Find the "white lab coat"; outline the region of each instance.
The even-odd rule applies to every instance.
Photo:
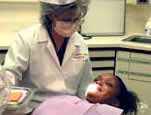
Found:
[[[20,86],[22,86],[29,87],[34,89],[35,93],[34,99],[36,100],[40,100],[40,101],[47,96],[62,94],[66,94],[84,96],[84,92],[89,82],[93,79],[90,61],[89,62],[88,50],[87,46],[82,37],[80,34],[76,33],[71,37],[67,45],[66,50],[63,61],[62,66],[60,66],[53,44],[50,39],[47,32],[42,25],[38,25],[28,29],[22,31],[17,34],[17,38],[14,42],[10,47],[7,54],[5,59],[5,63],[3,67],[3,71],[5,71],[13,83],[13,78],[15,78],[15,82]]]

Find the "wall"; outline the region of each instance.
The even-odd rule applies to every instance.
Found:
[[[126,34],[130,35],[128,34],[140,33],[144,33],[144,28],[147,21],[151,15],[151,5],[141,4],[133,5],[135,4],[127,4],[126,13]]]
[[[30,26],[36,23],[38,23],[39,19],[39,7],[37,3],[37,2],[15,2],[3,2],[6,1],[10,1],[8,0],[0,0],[0,39],[6,39],[6,37],[11,38],[12,38],[12,34],[13,35],[18,31],[25,28]],[[146,5],[142,4],[138,5],[131,4],[127,4],[126,9],[126,34],[141,33],[145,32],[144,31],[144,27],[148,19],[151,15],[150,10],[151,12],[151,5]],[[133,0],[127,0],[127,2],[130,1],[135,1]]]
[[[1,0],[0,3],[0,34],[0,39],[6,39],[6,37],[12,37],[16,32],[21,30],[22,29],[32,25],[36,23],[38,23],[39,19],[39,9],[38,2],[17,2],[11,1],[11,2],[7,0],[5,2]]]

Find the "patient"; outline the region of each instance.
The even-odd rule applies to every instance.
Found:
[[[106,74],[100,75],[88,86],[85,96],[86,99],[80,99],[79,97],[66,95],[62,96],[57,96],[52,98],[52,97],[48,99],[39,106],[33,113],[33,115],[60,115],[58,114],[67,115],[130,115],[134,113],[136,115],[137,113],[137,103],[140,101],[135,93],[128,90],[127,89],[124,83],[119,77],[109,73],[104,73]]]

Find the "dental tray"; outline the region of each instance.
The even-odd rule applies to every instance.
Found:
[[[7,110],[15,110],[21,107],[25,107],[29,102],[32,97],[33,93],[31,89],[23,87],[11,87],[10,95],[8,99]]]

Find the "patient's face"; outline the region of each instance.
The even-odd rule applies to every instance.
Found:
[[[89,102],[94,103],[100,103],[109,104],[115,100],[117,95],[119,92],[119,83],[116,77],[111,74],[103,74],[102,76],[98,76],[94,81],[94,82],[90,84],[90,87],[88,87],[87,94],[86,93],[86,98]]]

